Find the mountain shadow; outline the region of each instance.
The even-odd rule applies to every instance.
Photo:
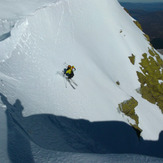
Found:
[[[146,141],[141,138],[139,139],[136,132],[132,127],[125,123],[116,121],[94,122],[90,122],[86,120],[76,120],[65,117],[57,116],[49,114],[42,114],[34,115],[27,117],[23,117],[22,114],[23,108],[20,101],[17,99],[14,105],[10,104],[5,96],[1,94],[1,100],[7,107],[6,113],[8,125],[8,150],[10,158],[14,163],[19,161],[14,161],[21,158],[25,160],[22,162],[28,162],[32,163],[33,161],[29,142],[31,141],[43,148],[56,151],[84,153],[111,154],[122,154],[126,153],[139,154],[151,156],[159,157],[163,158],[163,132],[161,132],[160,137],[158,141]]]
[[[22,112],[23,108],[20,101],[18,100],[17,99],[14,105],[12,105],[8,102],[6,97],[1,94],[0,94],[2,102],[6,105],[7,108],[6,113],[7,121],[8,133],[7,137],[8,135],[7,141],[8,139],[7,145],[8,143],[8,155],[11,162],[12,163],[34,163],[34,162],[30,146],[30,142],[25,133],[19,124],[19,122],[15,117],[15,113],[20,119],[22,116]]]

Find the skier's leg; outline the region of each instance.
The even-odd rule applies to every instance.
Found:
[[[67,70],[67,69],[65,68],[63,71],[65,75]]]
[[[74,75],[74,73],[71,73],[68,78],[69,79],[71,79]]]

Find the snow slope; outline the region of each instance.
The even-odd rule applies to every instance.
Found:
[[[46,114],[39,114],[26,117],[22,116],[23,107],[18,99],[12,106],[4,95],[0,94],[2,102],[6,105],[6,111],[0,110],[0,130],[1,128],[0,137],[0,161],[6,163],[10,162],[15,163],[43,163],[48,162],[52,163],[67,162],[81,162],[85,163],[94,162],[123,162],[127,163],[133,162],[138,163],[150,162],[161,163],[163,155],[162,151],[163,139],[163,131],[158,141],[146,141],[138,138],[134,129],[125,123],[113,121],[99,122],[91,122],[84,120],[74,120],[69,118]],[[162,158],[155,158],[160,157]]]
[[[22,11],[15,13],[16,10],[6,13],[3,10],[3,22],[6,15],[6,20],[11,20],[16,24],[7,27],[9,35],[0,42],[0,92],[7,97],[12,105],[18,98],[24,107],[23,115],[26,116],[43,113],[46,113],[65,116],[72,118],[78,119],[82,118],[91,121],[109,121],[113,120],[118,121],[123,121],[127,123],[134,122],[130,118],[122,115],[117,109],[120,103],[133,97],[137,100],[139,104],[136,108],[136,112],[139,117],[139,127],[143,130],[142,135],[144,139],[158,139],[159,134],[162,129],[163,116],[157,106],[150,103],[143,99],[136,91],[140,86],[136,72],[139,68],[139,63],[144,52],[148,53],[149,42],[146,41],[142,31],[133,23],[133,19],[126,13],[116,0],[84,0],[69,0],[63,1],[59,0],[49,4],[44,1],[38,2],[34,0],[34,5],[29,4],[29,8],[21,15]],[[74,79],[78,85],[76,91],[69,85],[59,73],[64,67],[63,62],[71,63],[77,68]],[[136,57],[136,64],[133,66],[128,58],[133,53]],[[120,86],[116,85],[116,81],[120,81]],[[18,19],[14,18],[18,13]],[[26,5],[27,1],[26,2],[21,5]],[[2,30],[5,31],[4,25]]]

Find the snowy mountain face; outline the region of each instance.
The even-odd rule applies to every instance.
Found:
[[[44,114],[67,117],[75,120],[82,119],[93,122],[114,121],[123,122],[132,126],[141,132],[141,137],[146,140],[158,140],[160,132],[163,130],[162,122],[163,124],[163,101],[162,97],[163,91],[163,62],[160,54],[154,49],[151,46],[146,35],[140,30],[140,26],[134,19],[129,16],[116,0],[64,0],[46,0],[28,2],[24,0],[20,2],[0,2],[0,11],[1,15],[0,24],[0,79],[1,107],[1,117],[10,110],[13,106],[19,109],[23,107],[18,115],[12,111],[6,116],[17,120],[16,121],[27,135],[27,137],[30,141],[39,138],[30,130],[28,122],[22,121],[22,117],[26,119],[35,115]],[[62,70],[66,67],[66,64],[74,65],[76,69],[73,81],[78,84],[71,83],[75,88],[75,90],[61,74]],[[2,124],[6,124],[5,118],[2,118]],[[33,118],[30,124],[35,125]],[[2,127],[5,134],[7,129]],[[40,142],[34,142],[40,146]],[[38,131],[38,128],[33,130]],[[19,105],[12,105],[19,103]],[[83,152],[82,150],[76,152]]]

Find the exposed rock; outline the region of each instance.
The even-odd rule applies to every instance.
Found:
[[[149,52],[150,56],[149,56],[145,53],[141,56],[143,56],[143,58],[140,63],[141,67],[140,67],[142,72],[137,72],[138,77],[141,84],[140,92],[143,98],[144,98],[150,102],[157,105],[161,110],[163,113],[163,61],[160,57],[154,50],[155,49],[149,49]]]
[[[129,56],[130,61],[134,66],[135,62],[135,57],[132,53],[132,56]]]
[[[120,104],[119,105],[119,110],[125,114],[127,116],[134,120],[135,120],[135,124],[131,124],[135,129],[141,131],[139,132],[143,131],[138,127],[139,122],[137,114],[135,112],[135,108],[138,104],[138,103],[132,96],[132,98],[128,100],[123,102]]]

